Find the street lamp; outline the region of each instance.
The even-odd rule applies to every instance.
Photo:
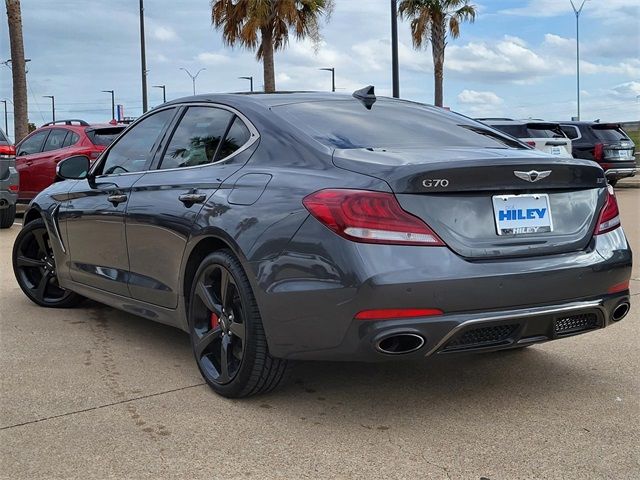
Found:
[[[579,47],[579,16],[587,0],[583,0],[582,3],[577,10],[575,6],[573,0],[570,0],[573,9],[576,17],[576,53],[577,83],[577,116],[576,120],[580,121],[580,70]]]
[[[1,101],[4,103],[4,114],[5,128],[5,132],[8,136],[9,135],[8,130],[8,122],[7,105],[7,101],[6,99]]]
[[[321,68],[318,70],[329,71],[330,71],[332,75],[332,92],[335,92],[335,68],[333,67],[329,67],[331,68]]]
[[[163,93],[163,103],[166,103],[166,85],[153,85],[154,88],[161,88]]]
[[[111,95],[111,103],[112,119],[115,119],[115,101],[114,90],[102,90],[103,93],[110,93]]]
[[[237,78],[242,79],[246,79],[250,81],[250,92],[253,92],[253,76],[242,76]]]
[[[391,0],[391,27],[392,59],[392,89],[394,98],[399,98],[399,73],[398,50],[398,42],[397,19],[398,14],[397,11],[397,0]]]
[[[145,43],[144,22],[144,9],[143,0],[139,0],[139,5],[140,36],[141,58],[141,73],[142,95],[142,107],[143,113],[146,113],[148,109],[147,88],[147,84],[146,53]]]
[[[43,98],[50,98],[52,103],[52,120],[54,124],[56,120],[55,113],[55,96],[51,95],[44,95]]]
[[[196,80],[198,76],[202,71],[206,70],[206,68],[202,68],[194,75],[189,72],[186,68],[180,67],[181,68],[179,69],[184,71],[191,77],[193,85],[193,95],[197,94],[196,93]]]

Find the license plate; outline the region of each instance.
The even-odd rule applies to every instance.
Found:
[[[553,226],[550,208],[549,207],[549,198],[547,194],[528,194],[526,195],[498,195],[492,197],[495,220],[498,235],[515,235],[545,233],[553,231]]]
[[[610,150],[607,150],[605,156],[608,158],[616,159],[620,159],[633,158],[632,155],[632,150],[626,150],[622,149],[618,150],[612,150],[614,149]]]
[[[554,155],[561,155],[563,150],[562,147],[558,146],[552,146],[551,149],[551,154]]]

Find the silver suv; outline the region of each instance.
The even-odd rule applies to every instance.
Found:
[[[492,127],[510,135],[535,148],[548,154],[560,157],[568,158],[572,158],[572,142],[563,132],[559,124],[557,123],[532,120],[525,120],[521,121],[503,118],[481,118],[476,119]]]
[[[2,130],[0,130],[0,228],[8,228],[13,224],[16,212],[16,204],[19,188],[19,176],[15,166],[15,148]]]

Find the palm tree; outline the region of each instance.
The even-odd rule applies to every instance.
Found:
[[[11,56],[11,62],[13,86],[14,122],[14,142],[17,143],[29,133],[28,128],[27,97],[26,74],[26,68],[23,39],[20,0],[6,0],[6,6],[8,21]]]
[[[252,50],[257,49],[256,57],[263,62],[265,92],[275,92],[274,52],[285,48],[289,39],[290,28],[298,39],[311,38],[317,47],[320,41],[319,22],[322,16],[330,17],[333,7],[333,0],[212,0],[212,22],[215,27],[222,30],[224,42],[231,46],[238,44]]]
[[[434,67],[435,97],[435,106],[443,107],[443,84],[445,51],[447,34],[454,38],[458,38],[460,31],[460,23],[466,21],[473,23],[477,14],[475,5],[469,4],[469,0],[401,0],[398,11],[401,19],[411,19],[411,31],[413,44],[416,49],[426,46],[427,42],[431,42]]]

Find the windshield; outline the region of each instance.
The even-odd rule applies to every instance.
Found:
[[[357,100],[340,100],[297,103],[276,106],[272,108],[293,124],[302,129],[319,142],[329,147],[342,149],[428,146],[506,148],[527,148],[521,144],[482,124],[457,114],[437,108],[415,103],[379,98],[369,110]]]

